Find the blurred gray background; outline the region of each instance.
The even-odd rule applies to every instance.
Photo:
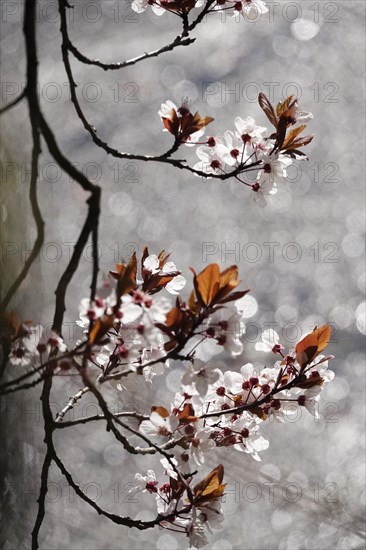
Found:
[[[246,313],[248,326],[243,360],[225,360],[229,368],[238,368],[245,362],[263,360],[253,351],[259,328],[274,322],[283,342],[293,346],[300,333],[329,320],[335,329],[329,352],[337,356],[331,365],[337,376],[322,395],[319,422],[304,413],[293,423],[269,424],[262,429],[271,442],[258,464],[248,456],[224,449],[209,461],[208,468],[223,460],[228,487],[223,527],[209,539],[212,549],[351,549],[364,547],[365,366],[364,235],[364,2],[285,1],[268,3],[271,11],[253,23],[213,14],[195,30],[196,43],[120,71],[106,72],[72,61],[79,97],[89,121],[97,127],[98,135],[120,150],[150,154],[166,152],[172,142],[157,114],[162,101],[189,97],[201,114],[215,117],[207,133],[220,134],[234,127],[234,117],[252,115],[260,125],[268,124],[255,99],[261,90],[276,102],[297,91],[302,109],[315,115],[308,128],[316,137],[307,150],[310,160],[289,169],[290,182],[284,183],[263,211],[253,203],[252,191],[236,182],[205,181],[165,165],[115,160],[94,146],[73,110],[61,58],[57,2],[39,2],[38,40],[42,107],[64,153],[103,188],[100,233],[101,268],[105,273],[119,260],[148,244],[151,251],[168,250],[191,284],[189,265],[199,270],[213,260],[225,267],[238,262],[244,285],[252,289]],[[12,304],[20,316],[49,326],[52,321],[55,285],[66,266],[86,213],[85,194],[56,167],[44,143],[38,196],[46,223],[46,243]],[[27,394],[8,396],[2,400],[3,435],[2,546],[8,550],[30,547],[30,534],[36,513],[36,493],[44,451],[39,389]],[[150,518],[156,507],[151,495],[128,496],[134,473],[156,466],[158,460],[126,456],[101,423],[59,431],[56,445],[75,478],[102,507],[120,514]],[[110,62],[123,60],[169,43],[180,31],[178,18],[168,14],[158,17],[149,10],[139,16],[132,12],[129,1],[82,1],[77,1],[70,20],[70,33],[76,45],[89,56]],[[70,492],[56,468],[51,470],[46,519],[39,536],[42,549],[185,549],[188,545],[184,537],[160,529],[142,532],[121,528],[101,518]],[[32,142],[25,102],[1,118],[2,148],[2,268],[3,293],[19,270],[36,237],[27,197]],[[2,1],[2,104],[12,100],[24,84],[23,3]],[[71,343],[81,335],[75,326],[80,298],[88,295],[91,265],[89,248],[69,289],[64,330],[65,339]],[[120,410],[134,406],[146,411],[146,389],[139,387],[137,393],[105,389],[109,403]],[[151,402],[166,405],[178,385],[182,367],[178,365],[162,385],[161,379],[151,389]],[[64,378],[56,382],[53,401],[55,413],[79,387],[77,378]],[[75,410],[75,417],[97,412],[92,399],[86,398]],[[176,156],[196,162],[195,149],[183,148]]]

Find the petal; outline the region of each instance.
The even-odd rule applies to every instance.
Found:
[[[184,288],[186,284],[186,279],[181,275],[177,275],[179,276],[174,277],[165,287],[168,292],[174,295],[180,293],[178,292]]]
[[[159,260],[157,256],[153,254],[149,256],[144,260],[144,264],[143,264],[145,269],[153,273],[157,273],[159,270]]]

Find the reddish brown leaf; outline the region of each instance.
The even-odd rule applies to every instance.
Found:
[[[21,328],[21,325],[19,321],[15,312],[11,311],[12,312],[4,312],[1,316],[1,325],[0,338],[0,342],[4,343],[8,343],[12,340],[17,338],[19,336],[19,332]]]
[[[302,370],[303,369],[314,360],[316,356],[326,348],[331,338],[331,328],[328,323],[320,327],[315,329],[297,344],[295,348],[296,354],[296,358]]]
[[[308,144],[313,140],[314,136],[315,135],[306,135],[308,136],[301,137],[297,139],[294,140],[289,146],[285,147],[283,147],[287,149],[290,150],[298,149],[300,147],[302,147]]]
[[[250,290],[251,289],[246,289],[248,290],[239,291],[232,293],[225,297],[219,300],[218,303],[222,304],[237,300],[241,298],[247,294]]]
[[[268,414],[267,414],[259,407],[254,407],[249,409],[251,413],[257,416],[262,420],[266,420],[268,418]]]
[[[92,344],[97,344],[101,339],[113,326],[115,319],[114,315],[109,315],[95,321],[91,330],[89,334],[89,342]]]
[[[167,327],[172,327],[178,324],[182,319],[182,314],[179,308],[178,307],[174,307],[166,314],[166,318],[165,323]]]
[[[144,262],[149,255],[148,247],[145,245],[143,249],[143,252],[141,260],[141,270],[145,269],[143,268]]]
[[[286,118],[282,115],[279,120],[278,125],[276,138],[275,149],[281,149],[285,139],[286,135],[287,126],[287,122]]]
[[[287,149],[289,146],[294,140],[306,127],[306,125],[301,125],[293,129],[288,132],[285,140],[283,146],[284,149]]]
[[[195,299],[195,294],[194,290],[192,290],[189,297],[188,303],[188,307],[190,311],[194,314],[197,314],[200,308],[199,304]]]
[[[170,413],[169,412],[165,407],[161,406],[155,406],[151,407],[151,412],[155,412],[161,416],[162,418],[166,418],[169,417]]]
[[[277,117],[281,117],[283,114],[287,119],[289,116],[288,110],[295,104],[296,100],[293,101],[293,94],[292,94],[283,101],[285,102],[279,102],[276,107],[276,111]]]
[[[220,287],[220,270],[218,264],[214,263],[207,266],[202,272],[198,274],[196,278],[196,282],[199,294],[204,304],[207,305],[211,304],[218,291]]]
[[[171,496],[172,499],[179,501],[179,500],[182,496],[185,490],[185,486],[183,482],[179,479],[170,478]]]
[[[296,384],[296,388],[297,387],[304,389],[307,389],[317,385],[319,385],[319,386],[323,384],[324,380],[322,377],[318,376],[311,376],[305,380]]]
[[[193,407],[191,403],[186,403],[184,406],[182,411],[180,411],[177,417],[179,420],[181,424],[193,422],[197,421],[198,419],[195,415]]]
[[[277,128],[278,120],[275,112],[271,104],[266,96],[262,93],[260,93],[258,97],[258,101],[260,106],[266,115],[268,119],[272,124],[275,128]]]
[[[134,252],[128,264],[121,264],[120,272],[118,281],[117,286],[117,303],[120,299],[124,294],[127,294],[136,288],[137,266],[136,253]]]
[[[204,505],[217,499],[223,496],[226,484],[222,484],[224,473],[224,467],[220,464],[213,470],[200,482],[195,486],[193,490],[194,496],[194,502],[195,506]]]

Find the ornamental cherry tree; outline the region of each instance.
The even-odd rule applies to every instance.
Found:
[[[31,268],[35,255],[30,257],[4,297],[1,306],[3,329],[1,335],[2,359],[0,395],[32,390],[40,384],[45,434],[45,451],[37,513],[32,534],[32,549],[39,548],[39,533],[46,515],[46,498],[51,464],[55,464],[77,495],[107,521],[142,530],[156,528],[173,530],[187,537],[191,547],[202,548],[210,542],[206,536],[224,521],[221,499],[225,492],[224,459],[207,472],[207,456],[219,456],[222,447],[242,460],[260,460],[270,443],[261,433],[263,424],[271,420],[282,422],[302,407],[317,418],[321,390],[335,375],[327,366],[332,356],[324,354],[331,337],[330,325],[316,327],[288,350],[274,330],[266,330],[257,344],[258,364],[254,366],[245,360],[243,306],[248,289],[242,284],[236,264],[222,271],[217,263],[191,270],[191,280],[187,282],[168,252],[145,248],[139,257],[134,253],[128,262],[122,260],[111,268],[107,278],[100,275],[98,255],[98,229],[101,188],[87,178],[62,152],[56,136],[42,111],[38,90],[36,0],[25,0],[24,34],[26,49],[26,87],[20,96],[2,109],[2,114],[25,98],[28,102],[33,141],[30,199],[38,233],[34,248],[39,251],[44,241],[44,222],[37,198],[37,185],[42,141],[56,162],[87,194],[88,212],[69,263],[57,284],[52,332],[42,329],[42,319],[21,322],[9,304]],[[239,116],[225,129],[217,129],[210,114],[201,116],[187,97],[177,105],[167,98],[155,109],[162,123],[162,154],[153,156],[135,152],[122,152],[108,145],[108,136],[100,137],[92,123],[87,119],[78,95],[70,61],[71,56],[83,64],[113,71],[163,55],[179,47],[187,47],[197,39],[191,35],[207,15],[224,11],[237,17],[266,13],[267,8],[262,0],[134,0],[131,7],[138,13],[151,9],[155,15],[180,19],[183,31],[168,44],[128,60],[109,64],[86,56],[69,37],[67,12],[74,7],[66,0],[58,0],[60,20],[61,56],[70,87],[71,98],[81,127],[90,135],[90,148],[99,147],[112,157],[165,165],[178,174],[183,170],[201,178],[208,187],[211,179],[232,180],[246,187],[255,204],[254,208],[263,207],[285,183],[287,167],[294,161],[308,159],[302,150],[314,137],[304,132],[311,114],[301,111],[296,97],[292,96],[273,106],[264,94],[259,94],[258,101],[268,120],[268,127],[259,126],[251,115]],[[96,422],[103,423],[111,438],[121,446],[121,451],[141,457],[146,466],[135,474],[134,490],[145,494],[156,502],[156,518],[148,521],[114,513],[101,507],[84,492],[71,474],[55,441],[55,431]],[[93,257],[89,296],[80,296],[79,319],[75,322],[82,328],[83,337],[73,345],[68,345],[61,337],[67,291],[75,276],[83,251],[91,240]],[[115,413],[108,405],[104,388],[112,388],[118,397],[136,379],[144,383],[147,398],[144,408]],[[81,388],[55,416],[51,409],[52,392],[71,375],[79,377]],[[184,366],[184,373],[179,372],[179,390],[161,402],[149,401],[150,389],[159,384],[164,386],[167,375],[176,368],[177,363]],[[87,394],[94,398],[102,414],[68,420],[64,416]],[[236,357],[243,364],[239,370],[228,370],[224,357]],[[193,164],[185,160],[187,148],[194,148],[197,158]],[[159,457],[159,470],[150,467],[151,454]],[[263,363],[263,352],[272,352],[271,364]],[[221,361],[214,360],[217,349],[223,352]]]

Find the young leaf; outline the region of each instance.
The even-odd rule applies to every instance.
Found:
[[[272,124],[275,128],[277,128],[278,120],[275,112],[271,104],[266,96],[262,93],[260,93],[258,97],[258,101],[260,106],[266,115],[268,119]]]
[[[331,328],[328,323],[318,328],[317,328],[298,343],[295,348],[296,354],[296,358],[302,370],[313,361],[315,357],[325,349],[329,342],[331,337]]]
[[[263,411],[264,410],[260,408],[262,407],[254,407],[249,409],[249,411],[253,414],[257,416],[262,420],[266,420],[268,418],[268,414]]]
[[[226,484],[222,484],[223,477],[224,473],[224,467],[220,464],[213,470],[200,482],[195,486],[193,490],[194,496],[194,504],[197,506],[206,504],[219,498],[223,496]]]
[[[250,290],[249,289],[245,289],[247,290],[239,291],[235,292],[219,300],[218,303],[222,304],[237,300],[241,298],[247,294]]]
[[[314,136],[315,135],[309,134],[311,135],[304,136],[293,140],[288,146],[284,146],[284,148],[290,150],[297,149],[304,146],[308,144],[313,140]]]
[[[281,149],[284,142],[286,136],[287,124],[286,118],[282,115],[281,115],[280,119],[279,119],[276,138],[275,149]]]
[[[179,413],[178,416],[177,416],[181,424],[193,422],[197,421],[198,419],[195,415],[193,407],[191,403],[186,403],[183,408]]]
[[[128,264],[126,265],[121,264],[119,277],[117,285],[117,302],[119,302],[121,296],[130,292],[135,289],[136,285],[137,267],[136,253],[134,252]]]
[[[319,385],[319,386],[323,384],[324,380],[322,377],[318,376],[312,376],[308,378],[307,377],[304,381],[296,383],[296,387],[298,387],[304,389],[308,389],[314,386]]]
[[[185,486],[181,480],[179,479],[170,478],[171,498],[175,500],[179,501],[185,490]]]
[[[154,406],[152,407],[151,408],[151,412],[155,412],[161,416],[162,418],[166,418],[169,417],[169,412],[165,407],[161,406]]]
[[[18,337],[21,325],[14,311],[9,312],[4,312],[0,318],[2,327],[0,333],[0,342],[2,343],[9,342],[17,337]]]
[[[284,102],[279,102],[276,107],[276,113],[279,118],[283,115],[287,118],[289,117],[289,110],[295,105],[296,101],[297,100],[293,101],[293,94],[285,98]]]
[[[209,305],[213,300],[217,293],[220,287],[220,270],[218,264],[214,263],[209,265],[200,273],[196,277],[196,283],[199,294],[202,300],[205,305]]]
[[[289,131],[284,142],[283,147],[286,150],[295,139],[306,127],[306,125],[301,125]]]
[[[97,319],[94,324],[89,334],[89,343],[94,344],[99,343],[101,339],[113,326],[115,319],[114,314],[103,317],[103,319]]]

